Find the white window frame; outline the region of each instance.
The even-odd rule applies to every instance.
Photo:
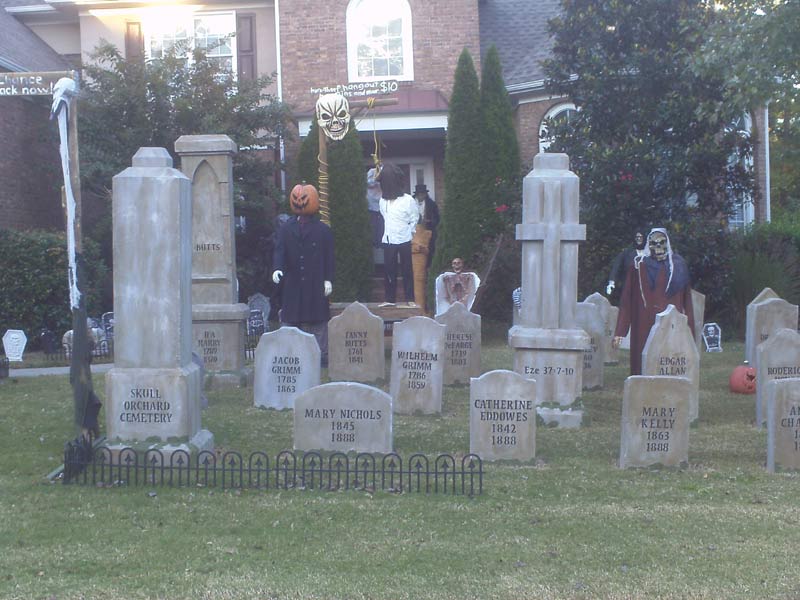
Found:
[[[378,81],[390,79],[401,81],[414,81],[413,33],[411,8],[407,0],[350,0],[346,12],[348,76],[349,82],[361,82]],[[366,13],[370,12],[371,5],[376,13],[384,15],[398,14],[402,20],[402,48],[403,72],[399,75],[382,75],[360,76],[358,69],[358,48],[362,38],[360,32],[365,23]]]
[[[752,195],[748,195],[742,198],[737,198],[734,203],[734,213],[729,217],[728,225],[730,230],[735,230],[742,229],[752,224],[755,220],[755,207]],[[742,122],[743,128],[739,128],[737,131],[738,135],[750,137],[752,134],[752,128],[753,124],[752,117],[749,113],[742,114]],[[752,156],[747,156],[744,160],[745,167],[749,169],[753,168],[753,160]],[[736,155],[732,155],[728,160],[734,162],[740,159]]]
[[[231,72],[236,76],[237,70],[236,11],[203,11],[201,12],[187,12],[176,19],[177,23],[185,26],[189,34],[186,58],[189,63],[192,59],[192,53],[195,48],[195,33],[196,22],[197,18],[223,16],[229,18],[232,28],[229,43],[231,50],[230,58],[231,60]],[[145,46],[145,56],[147,60],[153,60],[151,48],[151,41],[155,35],[153,28],[149,19],[145,19],[143,25],[143,31]],[[209,53],[209,58],[213,60],[216,56]]]
[[[539,152],[543,153],[547,152],[552,142],[552,136],[544,137],[547,132],[546,127],[547,121],[556,117],[562,113],[570,110],[577,111],[576,105],[571,102],[562,102],[550,108],[541,120],[538,132]]]

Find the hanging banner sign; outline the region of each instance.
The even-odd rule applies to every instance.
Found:
[[[397,80],[381,80],[379,81],[361,82],[320,87],[310,87],[310,93],[315,96],[326,94],[339,94],[348,97],[370,96],[386,94],[391,94],[397,92],[399,86]]]
[[[52,95],[54,86],[59,79],[66,78],[75,79],[75,73],[71,71],[65,71],[63,72],[0,72],[0,96],[29,96]]]

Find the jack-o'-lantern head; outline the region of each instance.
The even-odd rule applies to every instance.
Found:
[[[756,392],[756,370],[747,364],[736,367],[731,374],[729,381],[730,390],[735,393],[746,394],[752,394]]]
[[[291,209],[294,214],[301,215],[314,215],[319,209],[319,196],[316,188],[312,185],[303,182],[294,186],[291,191],[289,200]]]

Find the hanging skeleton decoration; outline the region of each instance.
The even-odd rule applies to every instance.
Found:
[[[343,139],[348,132],[350,120],[350,113],[349,104],[346,98],[339,94],[327,94],[319,97],[316,104],[316,116],[318,125],[330,139],[337,141]]]
[[[58,118],[60,141],[60,152],[64,181],[66,202],[68,261],[68,273],[71,309],[75,309],[79,307],[80,294],[77,282],[76,251],[74,228],[76,213],[76,204],[72,188],[69,163],[68,116],[70,98],[77,94],[77,85],[74,79],[64,77],[58,80],[53,88],[53,99],[50,118]]]

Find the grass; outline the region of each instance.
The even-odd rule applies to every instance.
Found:
[[[700,417],[690,434],[689,467],[682,469],[618,470],[621,395],[628,364],[606,369],[606,389],[583,395],[589,425],[579,430],[539,429],[536,460],[529,463],[486,463],[485,494],[477,498],[360,492],[274,491],[73,487],[48,483],[43,476],[60,463],[62,445],[71,435],[71,391],[66,377],[6,380],[0,386],[0,598],[78,599],[197,598],[409,599],[658,598],[800,598],[800,579],[795,575],[800,541],[800,477],[795,473],[771,475],[765,471],[766,433],[753,427],[754,397],[729,394],[726,380],[743,355],[743,345],[730,343],[722,354],[702,354]],[[209,392],[210,405],[203,415],[203,426],[214,433],[217,445],[246,452],[259,449],[274,453],[291,445],[291,412],[255,409],[248,390]],[[468,451],[468,387],[446,388],[441,417],[395,417],[394,440],[399,454]],[[490,326],[484,333],[483,370],[508,367],[512,354],[504,343],[504,330]]]

